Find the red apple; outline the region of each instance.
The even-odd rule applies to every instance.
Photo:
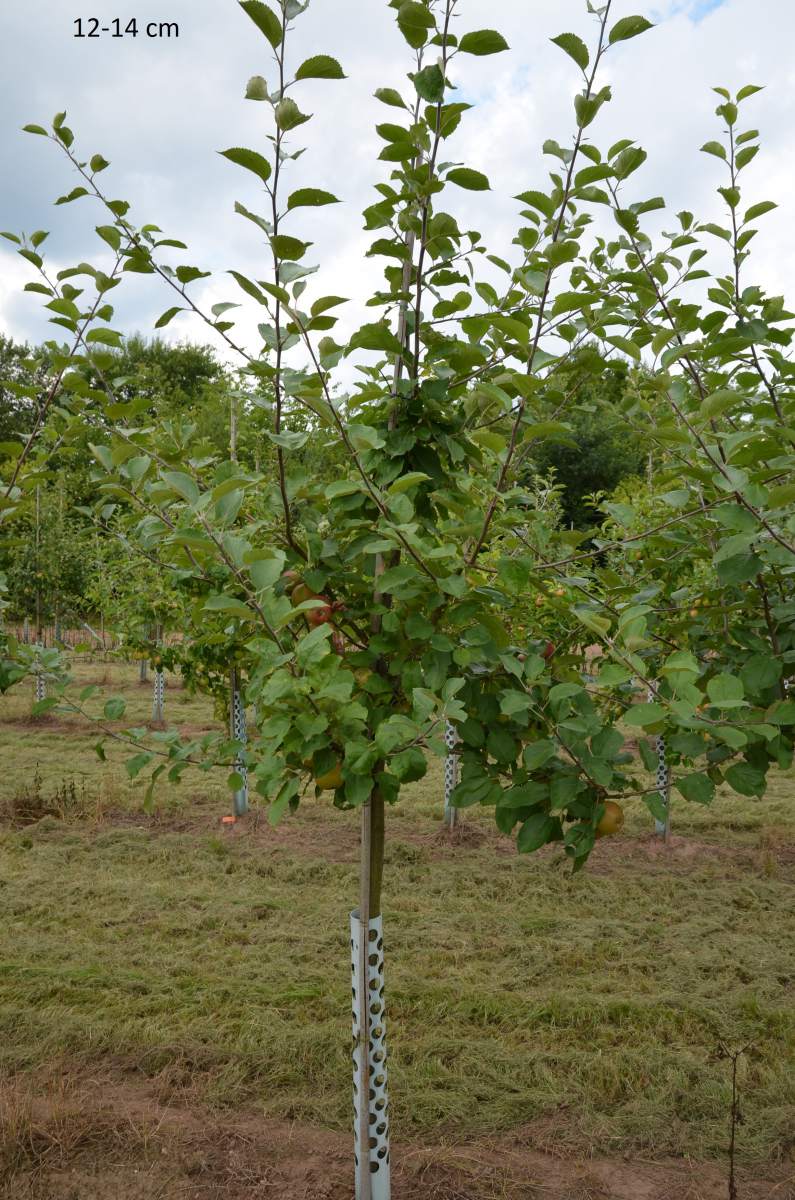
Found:
[[[555,652],[555,646],[552,642],[547,642],[545,647],[542,653],[543,658],[548,661],[551,659]]]
[[[323,603],[307,611],[306,616],[308,624],[314,628],[331,620],[333,615],[333,610],[328,598],[322,595],[313,596],[313,598]]]

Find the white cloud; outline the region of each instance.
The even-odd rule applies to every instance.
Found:
[[[68,166],[44,140],[18,134],[19,126],[67,106],[83,154],[100,150],[114,163],[108,174],[114,195],[131,199],[136,220],[152,220],[191,245],[188,261],[220,273],[199,290],[204,299],[244,299],[223,272],[231,265],[254,276],[263,272],[268,257],[255,228],[231,213],[235,197],[256,208],[256,185],[214,152],[228,145],[262,145],[264,107],[241,100],[245,81],[252,72],[268,75],[268,46],[236,6],[212,0],[137,0],[139,25],[150,19],[180,20],[181,38],[173,42],[76,40],[61,0],[30,0],[0,12],[0,40],[7,61],[0,85],[0,145],[5,177],[0,199],[0,228],[52,228],[52,253],[62,264],[98,254],[93,228],[100,218],[85,202],[53,209],[50,201],[75,183]],[[631,182],[633,197],[664,195],[672,209],[690,208],[700,215],[719,216],[720,163],[697,152],[701,143],[716,136],[714,84],[766,83],[767,90],[747,103],[748,120],[762,130],[765,148],[745,176],[750,199],[775,198],[782,207],[762,225],[754,276],[773,292],[787,286],[795,261],[788,234],[795,212],[791,190],[795,80],[789,50],[795,35],[795,7],[776,0],[755,0],[753,23],[748,20],[748,0],[725,0],[710,12],[704,0],[613,0],[616,17],[645,8],[659,24],[650,34],[612,50],[605,74],[615,93],[591,131],[602,148],[621,136],[633,137],[649,151],[649,163]],[[346,202],[338,207],[298,213],[295,230],[315,243],[309,256],[322,264],[316,288],[355,297],[343,329],[365,314],[362,303],[378,278],[379,265],[363,258],[362,208],[376,199],[371,185],[388,177],[388,165],[374,161],[381,145],[373,126],[396,115],[371,97],[377,85],[405,86],[411,62],[384,0],[316,0],[295,28],[296,60],[317,52],[334,53],[344,64],[347,82],[306,84],[299,100],[316,118],[300,131],[309,152],[290,168],[292,185],[331,188]],[[446,202],[466,227],[480,229],[490,250],[506,256],[518,220],[514,193],[543,182],[549,169],[539,151],[545,136],[568,141],[577,69],[548,39],[565,28],[591,38],[591,21],[578,0],[460,0],[459,29],[499,26],[512,46],[510,55],[457,61],[454,74],[465,98],[478,101],[447,148],[452,156],[488,173],[494,191],[470,194],[451,187]],[[6,248],[0,258],[0,326],[17,336],[41,337],[46,330],[36,298],[17,294],[26,271]],[[145,329],[174,300],[153,280],[136,278],[119,306],[118,324]],[[195,319],[183,319],[169,328],[170,336],[205,336]],[[251,315],[241,330],[253,340],[258,317]]]

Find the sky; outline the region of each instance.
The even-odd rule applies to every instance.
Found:
[[[0,3],[0,230],[50,230],[45,248],[55,271],[86,258],[100,267],[110,262],[93,228],[105,220],[91,201],[53,207],[53,201],[78,183],[67,161],[50,142],[19,132],[27,122],[48,124],[55,112],[66,109],[81,158],[100,151],[112,164],[101,178],[113,196],[130,200],[133,221],[155,223],[191,248],[177,259],[214,272],[191,290],[199,304],[244,300],[249,310],[239,310],[239,337],[253,350],[258,314],[226,273],[231,268],[262,277],[268,259],[256,228],[233,213],[236,199],[255,210],[261,197],[255,179],[216,153],[232,145],[264,150],[266,106],[243,100],[246,81],[253,73],[274,79],[268,44],[233,0],[97,0],[85,9],[106,23],[114,17],[179,22],[179,38],[75,38],[79,6],[59,0],[26,0],[23,4]],[[748,202],[773,198],[781,207],[764,221],[755,245],[753,278],[772,293],[782,293],[795,273],[795,188],[795,62],[795,4],[781,0],[612,0],[615,18],[641,12],[655,22],[655,29],[610,51],[602,76],[614,95],[589,132],[603,150],[620,137],[634,138],[650,156],[632,181],[632,200],[664,195],[672,213],[686,207],[705,219],[722,218],[716,186],[725,183],[718,160],[698,152],[703,142],[720,136],[713,85],[736,89],[749,82],[766,87],[743,108],[744,123],[762,131],[762,151],[743,175]],[[294,93],[302,109],[315,114],[295,140],[308,150],[290,169],[289,187],[314,186],[333,191],[343,203],[315,210],[299,209],[288,231],[314,243],[305,262],[321,265],[308,294],[350,296],[337,337],[373,315],[362,303],[378,282],[380,266],[363,256],[372,236],[364,233],[361,209],[378,199],[372,185],[388,178],[389,165],[376,161],[382,144],[373,127],[400,114],[372,98],[376,87],[393,86],[408,94],[411,59],[385,0],[313,0],[292,34],[292,65],[317,52],[337,57],[349,78],[341,82],[309,81]],[[546,137],[568,145],[573,129],[572,99],[579,86],[578,68],[548,40],[562,31],[575,31],[592,45],[594,29],[583,0],[460,0],[457,32],[496,27],[507,37],[511,52],[484,58],[460,55],[452,73],[461,97],[475,105],[445,149],[453,158],[488,174],[492,191],[473,193],[450,187],[444,201],[464,228],[479,229],[490,251],[510,258],[520,205],[511,198],[525,189],[544,187],[549,164],[539,150]],[[33,342],[51,334],[37,296],[21,291],[31,271],[4,241],[0,245],[0,332]],[[146,332],[175,299],[162,282],[137,275],[114,293],[117,329]],[[165,330],[168,338],[213,341],[197,318],[180,316]],[[672,228],[672,219],[663,213],[661,227]]]

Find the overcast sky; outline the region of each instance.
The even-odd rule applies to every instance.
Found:
[[[106,265],[93,227],[102,220],[92,201],[53,208],[52,200],[77,184],[65,159],[49,142],[19,132],[25,122],[48,123],[54,113],[66,108],[82,158],[99,151],[113,164],[102,177],[113,196],[131,200],[133,221],[152,221],[190,245],[182,260],[217,273],[193,287],[202,303],[244,299],[224,271],[232,267],[256,276],[267,259],[255,228],[232,212],[235,199],[257,208],[257,181],[214,152],[236,144],[263,149],[265,106],[243,100],[246,79],[255,72],[273,78],[268,45],[233,0],[98,0],[84,6],[59,0],[0,2],[0,230],[51,230],[46,247],[56,270],[85,258]],[[590,131],[603,150],[619,137],[633,137],[650,153],[646,167],[633,178],[633,199],[662,194],[674,212],[685,207],[712,219],[721,215],[714,188],[724,181],[718,161],[698,152],[702,143],[719,135],[712,85],[765,84],[766,90],[745,104],[746,123],[762,130],[763,150],[743,177],[748,201],[775,199],[780,205],[757,238],[754,277],[773,293],[787,289],[795,267],[791,230],[795,216],[795,4],[786,0],[614,0],[615,17],[641,12],[657,23],[655,30],[610,52],[604,74],[615,94]],[[361,208],[377,199],[371,185],[388,177],[388,164],[375,162],[381,144],[373,125],[400,115],[371,98],[376,86],[406,87],[411,62],[385,0],[315,0],[296,26],[291,53],[293,65],[315,52],[335,55],[350,78],[342,82],[311,82],[294,95],[315,118],[297,132],[308,151],[291,169],[290,185],[332,189],[345,203],[319,210],[299,210],[289,230],[315,243],[305,261],[322,265],[313,293],[352,296],[342,332],[351,328],[380,268],[362,257],[371,237],[362,230]],[[463,98],[477,104],[448,145],[449,155],[488,174],[493,191],[475,194],[450,187],[444,202],[467,228],[478,228],[494,253],[509,255],[519,207],[510,196],[543,185],[547,168],[539,150],[546,136],[567,144],[572,132],[571,99],[578,86],[578,70],[548,39],[567,29],[593,42],[593,29],[583,0],[460,0],[458,31],[496,26],[510,42],[511,53],[480,59],[461,55],[452,74]],[[36,296],[21,292],[30,270],[4,241],[0,246],[0,330],[19,339],[39,339],[49,331]],[[118,328],[147,331],[174,299],[162,283],[137,276],[116,292]],[[179,22],[179,39],[77,39],[73,20],[78,17],[137,17],[140,29],[150,20]],[[168,337],[211,340],[199,322],[181,315],[168,327]],[[253,347],[255,319],[242,318],[241,334]]]

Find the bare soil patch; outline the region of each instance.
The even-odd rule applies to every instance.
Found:
[[[166,1103],[157,1097],[157,1082],[110,1078],[77,1080],[74,1076],[53,1080],[0,1081],[0,1197],[9,1200],[229,1200],[353,1200],[351,1136],[322,1129],[263,1118],[254,1111],[230,1114]],[[443,1145],[399,1144],[393,1147],[393,1195],[396,1200],[721,1200],[727,1195],[724,1164],[599,1158],[584,1160],[546,1155],[534,1145],[531,1127],[505,1137]],[[795,1175],[781,1171],[740,1171],[742,1200],[794,1200]]]

